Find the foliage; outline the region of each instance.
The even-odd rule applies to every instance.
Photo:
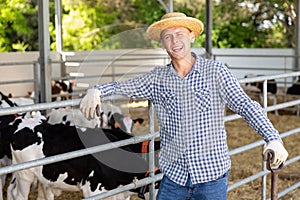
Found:
[[[64,15],[64,48],[68,50],[87,50],[96,49],[129,48],[145,48],[151,46],[151,42],[145,38],[145,30],[148,24],[150,23],[154,16],[161,16],[163,12],[161,9],[156,9],[159,7],[157,0],[143,1],[145,0],[126,0],[114,1],[108,0],[86,1],[79,1],[71,1],[64,4],[65,8],[69,11],[67,15]]]
[[[166,12],[158,0],[61,0],[63,9],[62,14],[63,47],[64,51],[73,50],[114,49],[115,48],[147,48],[160,47],[159,43],[153,41],[149,41],[145,36],[146,28],[152,23],[160,19],[162,15]],[[218,48],[290,48],[295,47],[295,37],[294,30],[296,17],[295,12],[294,1],[292,0],[214,0],[213,3],[213,28],[212,33],[213,47]],[[34,51],[39,49],[38,36],[38,0],[0,0],[0,52],[17,51]],[[183,12],[190,16],[200,19],[205,23],[206,12],[205,7],[206,0],[173,0],[174,11],[178,11]],[[51,50],[55,50],[55,0],[49,0],[50,20],[50,43]],[[194,47],[203,47],[205,43],[205,32],[194,42]],[[162,0],[167,5],[168,0]]]
[[[213,29],[214,32],[213,37],[213,46],[220,48],[281,48],[294,47],[294,35],[295,13],[294,5],[292,0],[285,1],[275,0],[259,0],[261,1],[254,0],[250,1],[244,0],[223,0],[217,2],[213,8],[213,16],[214,20]]]
[[[37,17],[37,12],[36,3],[32,0],[2,0],[0,4],[0,52],[14,51],[19,50],[23,50],[27,49],[31,50],[30,42],[31,38],[35,33],[35,27],[30,25],[33,22],[33,17],[36,21]]]

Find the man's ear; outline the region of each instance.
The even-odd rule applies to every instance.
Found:
[[[161,46],[164,51],[166,49],[164,44],[161,40]]]
[[[190,32],[190,40],[192,44],[195,40],[195,36],[194,32]]]

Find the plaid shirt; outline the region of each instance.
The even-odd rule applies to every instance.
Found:
[[[253,101],[245,94],[237,80],[222,63],[213,60],[203,59],[192,53],[196,60],[195,64],[189,74],[185,78],[180,77],[174,69],[171,63],[163,67],[156,67],[150,72],[133,79],[122,82],[113,82],[101,85],[96,85],[93,87],[100,90],[103,96],[114,94],[119,94],[126,95],[132,98],[141,98],[150,100],[154,104],[159,124],[160,131],[161,149],[159,162],[161,171],[169,178],[180,185],[185,185],[189,175],[193,184],[211,181],[216,179],[222,175],[230,169],[230,163],[229,152],[226,141],[226,133],[224,125],[224,121],[225,105],[235,112],[242,116],[254,130],[262,136],[266,142],[273,140],[280,140],[280,136],[266,116],[262,108],[257,102]]]

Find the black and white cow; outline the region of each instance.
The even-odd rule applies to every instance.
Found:
[[[11,165],[12,161],[12,156],[10,146],[10,139],[13,131],[11,126],[9,125],[17,118],[15,117],[22,118],[31,118],[45,120],[47,119],[39,112],[35,112],[34,115],[33,114],[28,112],[21,115],[15,114],[10,115],[0,116],[0,167],[5,167]],[[3,188],[5,184],[6,180],[6,174],[0,176],[1,180],[0,185],[0,192],[1,190],[0,196],[0,200],[4,199],[3,198]]]
[[[7,130],[9,123],[13,122],[15,120],[15,116],[13,115],[8,115],[4,116],[0,116],[0,168],[3,167],[11,165],[12,159],[12,157],[10,147],[10,142],[9,144],[10,139],[10,135],[9,132],[11,132]],[[6,180],[6,176],[5,174],[0,176],[1,179],[0,184],[0,189],[1,191],[0,196],[0,200],[4,199],[3,198],[3,188],[5,184]]]
[[[296,81],[287,89],[285,99],[285,101],[288,95],[292,97],[294,99],[299,99],[300,97],[300,77],[298,77]],[[300,114],[300,105],[297,105],[296,108],[296,113],[298,117]]]
[[[8,189],[8,200],[15,199],[27,199],[30,191],[30,185],[37,180],[39,181],[39,199],[54,199],[54,194],[58,194],[58,191],[77,191],[82,190],[84,197],[89,197],[114,188],[131,183],[134,179],[140,179],[144,178],[148,168],[148,164],[142,157],[133,152],[139,152],[142,147],[142,143],[128,145],[124,147],[68,160],[15,172],[13,173],[13,177]],[[13,164],[29,161],[86,148],[98,145],[133,137],[119,129],[114,130],[110,129],[87,129],[84,131],[75,127],[62,124],[56,124],[52,125],[33,118],[18,118],[9,128],[13,132],[9,140],[11,145]],[[139,192],[139,190],[134,190],[130,192]]]
[[[248,95],[260,100],[262,103],[263,101],[263,97],[262,95],[264,91],[263,84],[263,82],[253,82],[251,83],[246,83],[244,88],[243,86],[243,88]],[[267,81],[267,98],[271,101],[273,105],[277,104],[277,99],[276,95],[277,91],[277,84],[275,80],[276,79],[272,79]],[[245,78],[249,78],[262,76],[264,75],[260,75],[248,74],[243,77]],[[275,110],[275,114],[278,115],[278,110]]]
[[[8,130],[7,132],[8,126],[9,124],[14,121],[17,115],[7,115],[3,116],[0,116],[0,167],[3,167],[11,165],[12,159],[12,157],[9,144],[9,137],[10,135]],[[18,105],[10,100],[11,96],[7,96],[0,92],[0,108],[10,107],[14,107]],[[5,174],[0,176],[0,189],[1,191],[0,196],[0,200],[4,199],[3,198],[3,188],[5,184],[6,180],[6,176]]]
[[[293,95],[300,95],[300,77],[298,77],[298,79],[291,85],[293,86],[290,86],[287,90],[286,94]]]
[[[69,125],[75,125],[79,127],[94,128],[104,128],[117,129],[121,129],[126,132],[132,134],[133,127],[136,125],[142,124],[144,120],[142,118],[132,119],[131,117],[125,116],[121,113],[121,109],[119,107],[109,104],[102,103],[102,109],[103,111],[100,116],[96,116],[94,119],[87,120],[83,115],[79,109],[75,108],[65,108],[53,109],[47,114],[48,122],[51,124],[63,123]]]
[[[138,118],[132,119],[132,118],[128,116],[124,116],[122,111],[121,108],[113,104],[103,102],[101,106],[101,108],[103,112],[107,117],[108,121],[108,128],[110,128],[114,129],[119,128],[128,133],[132,134],[133,128],[136,124],[138,126],[144,122],[144,119],[140,118]]]
[[[277,93],[277,84],[275,80],[273,78],[272,80],[268,80],[267,83],[267,92],[274,95]],[[254,82],[250,83],[245,83],[246,87],[249,86],[253,86],[253,91],[257,91],[258,92],[263,93],[263,82]],[[243,77],[245,78],[249,78],[262,76],[264,75],[256,75],[252,74],[248,74]]]
[[[2,116],[0,116],[0,167],[10,166],[12,162],[12,158],[9,140],[11,135],[10,127],[9,124],[13,122],[16,118],[16,117],[27,118],[31,118],[47,120],[46,119],[39,111],[35,112],[31,112],[14,114]],[[0,92],[0,107],[4,108],[9,107],[15,107],[21,105],[26,105],[33,104],[33,100],[28,98],[13,98],[9,95],[10,96],[7,96]],[[3,194],[3,186],[5,185],[6,179],[6,175],[1,175],[0,178],[1,179],[0,186],[0,200],[4,199],[3,198],[2,196]]]
[[[34,104],[34,100],[30,98],[20,97],[13,97],[10,95],[4,95],[1,91],[0,94],[0,108],[15,107],[15,106],[30,105]]]
[[[58,97],[54,97],[53,96],[52,101],[61,100],[66,100],[71,99],[71,96],[73,92],[73,88],[75,84],[75,82],[74,81],[66,80],[54,80],[51,82],[52,88],[52,94],[60,94],[64,96]]]
[[[103,113],[101,113],[101,116],[97,116],[93,119],[89,120],[85,118],[80,110],[76,108],[60,108],[56,109],[53,109],[46,115],[48,123],[52,124],[56,124],[61,123],[68,125],[89,128],[104,128],[108,127],[108,121],[107,116]]]

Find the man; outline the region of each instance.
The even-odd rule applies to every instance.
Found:
[[[171,63],[162,67],[158,67],[146,74],[133,79],[122,82],[114,82],[101,85],[95,85],[92,89],[88,89],[86,96],[81,101],[80,107],[86,118],[93,118],[97,109],[101,107],[100,98],[107,95],[116,94],[126,95],[132,98],[143,98],[152,101],[156,110],[160,131],[161,149],[159,162],[161,170],[164,176],[161,182],[157,198],[161,200],[166,199],[202,199],[221,200],[226,199],[230,161],[226,139],[226,133],[224,125],[224,113],[225,105],[243,117],[254,130],[263,137],[267,144],[263,153],[265,160],[268,152],[272,152],[273,156],[272,162],[276,165],[283,163],[287,158],[288,154],[284,147],[280,136],[267,117],[258,103],[251,100],[244,92],[236,79],[222,63],[213,60],[203,59],[191,51],[191,44],[203,30],[203,23],[197,19],[189,17],[182,13],[175,12],[164,15],[160,21],[154,23],[148,28],[147,33],[150,38],[160,42],[162,46],[167,52],[171,59]]]

